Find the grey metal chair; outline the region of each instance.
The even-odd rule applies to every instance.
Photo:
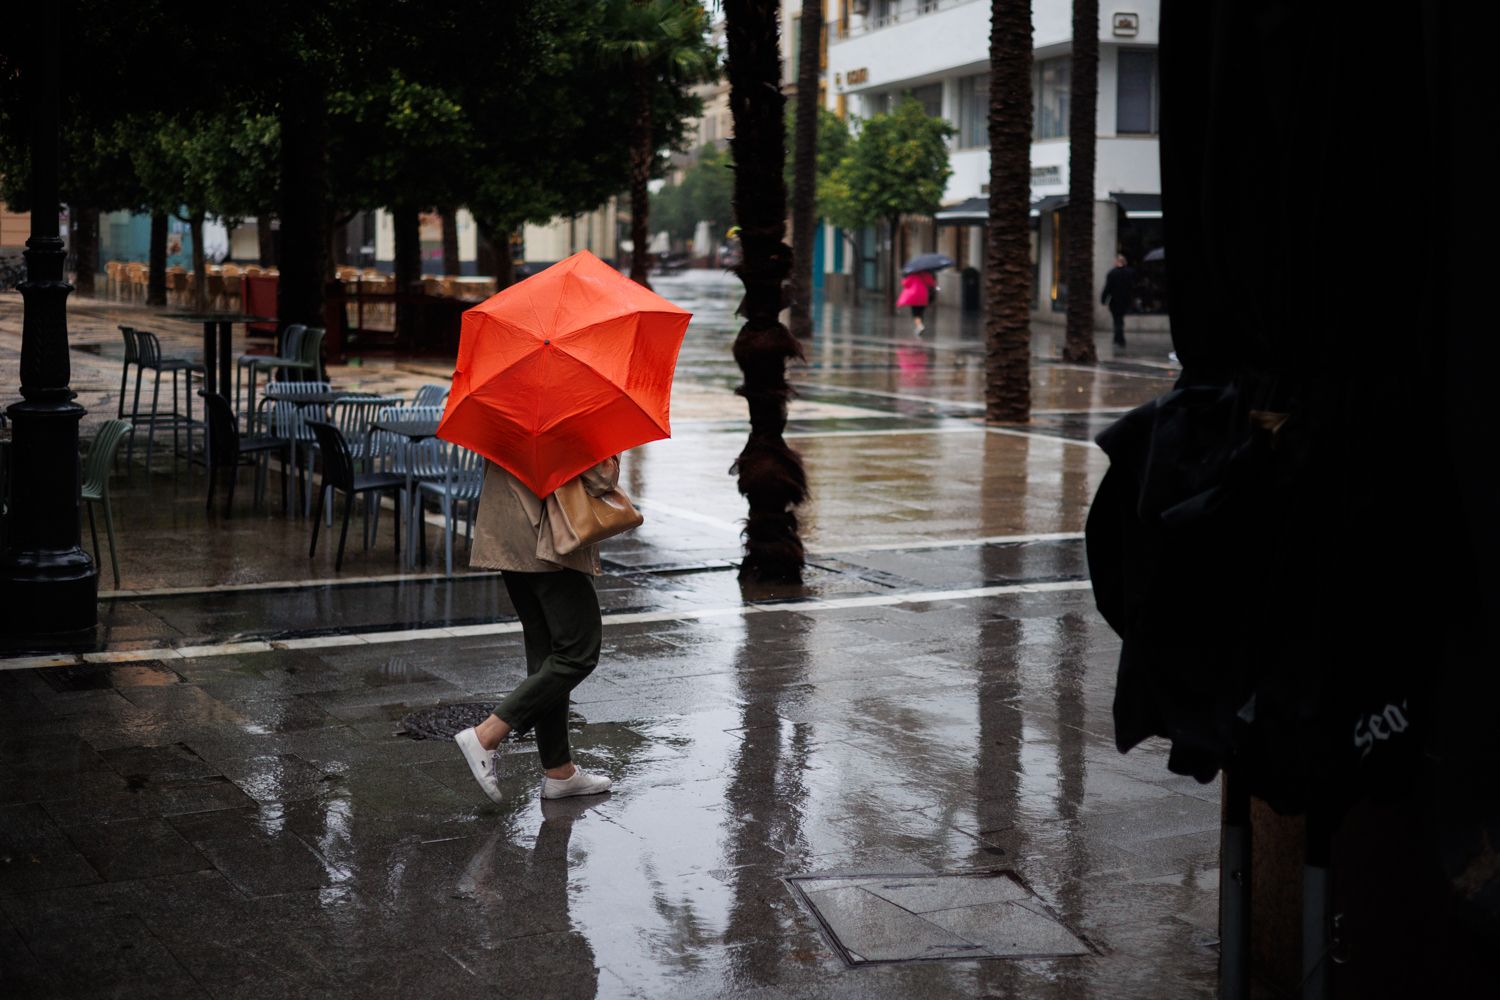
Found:
[[[455,445],[449,445],[446,450],[442,479],[421,480],[418,485],[418,505],[429,494],[437,500],[444,517],[445,568],[447,576],[453,575],[453,560],[455,521],[459,506],[463,504],[466,535],[471,548],[473,523],[481,490],[484,472],[484,460],[481,455]]]
[[[132,427],[129,422],[117,419],[102,424],[90,447],[83,466],[83,478],[80,497],[87,505],[90,529],[92,535],[96,566],[100,561],[99,541],[94,513],[94,504],[102,506],[111,560],[115,588],[119,589],[121,583],[109,488],[110,470],[121,443]]]
[[[288,325],[283,337],[281,349],[277,355],[241,355],[236,381],[236,400],[239,396],[239,372],[248,371],[248,401],[253,404],[258,372],[274,373],[280,381],[325,381],[322,362],[322,348],[325,332],[320,328],[309,328],[299,324]]]
[[[443,407],[446,403],[450,387],[446,385],[434,384],[424,384],[417,389],[412,402],[412,406],[432,406]]]
[[[307,424],[317,439],[322,460],[323,471],[317,510],[314,519],[309,558],[314,557],[325,503],[330,493],[336,490],[346,493],[342,524],[335,562],[335,572],[340,570],[353,503],[357,494],[377,494],[388,490],[398,494],[405,489],[405,477],[392,473],[356,473],[351,455],[343,436],[335,426],[324,421],[308,421]],[[398,563],[400,559],[400,517],[394,518],[395,552]],[[378,507],[377,497],[367,497],[367,516],[372,505]],[[371,540],[366,534],[366,549]]]
[[[202,363],[181,357],[162,357],[160,339],[150,331],[136,330],[137,364],[134,398],[130,421],[132,428],[127,453],[127,466],[132,462],[135,439],[143,421],[147,427],[146,468],[150,472],[157,426],[166,425],[172,428],[174,460],[179,451],[178,428],[187,428],[189,455],[192,450],[192,430],[201,424],[193,420],[192,407],[191,373],[203,371]],[[140,411],[140,395],[143,375],[147,370],[155,372],[150,412],[143,417]],[[164,413],[159,409],[161,382],[164,374],[171,374],[172,409]],[[185,373],[189,376],[183,390],[185,413],[178,410],[178,373]]]
[[[204,394],[209,434],[209,486],[206,504],[211,511],[219,472],[226,468],[231,470],[225,509],[226,518],[232,513],[232,504],[240,465],[255,464],[257,468],[256,498],[254,503],[259,504],[264,492],[267,470],[267,459],[278,452],[282,458],[284,479],[290,477],[292,442],[261,433],[241,434],[237,419],[227,399],[218,393]],[[287,510],[289,490],[283,490],[283,509]]]
[[[317,446],[315,437],[306,425],[306,419],[323,419],[325,407],[315,404],[304,404],[289,400],[262,401],[251,424],[254,430],[291,442],[292,465],[297,474],[298,489],[303,497],[302,505],[304,516],[311,511],[310,483],[313,452]],[[330,391],[328,382],[305,381],[301,382],[272,382],[266,384],[266,392],[292,396],[313,396]],[[308,457],[305,465],[302,460],[304,454]]]
[[[121,385],[117,402],[117,419],[123,419],[125,413],[124,402],[127,391],[129,369],[132,364],[138,364],[138,354],[137,341],[134,328],[120,324],[119,328],[124,344],[124,352],[121,373]]]

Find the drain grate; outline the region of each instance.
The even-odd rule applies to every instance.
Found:
[[[417,739],[450,739],[459,732],[478,724],[488,717],[493,709],[493,703],[456,703],[412,712],[404,717],[401,724],[405,734]]]
[[[1053,916],[1042,901],[1009,870],[941,875],[808,875],[789,878],[793,889],[818,920],[835,948],[849,965],[941,959],[1065,957],[1092,954],[1090,946]]]

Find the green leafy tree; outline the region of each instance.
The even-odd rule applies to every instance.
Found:
[[[842,228],[855,229],[884,220],[890,240],[887,292],[888,309],[894,309],[900,249],[898,235],[902,216],[909,214],[930,214],[938,210],[951,170],[947,141],[956,130],[944,119],[928,116],[920,103],[908,98],[889,114],[877,114],[861,122],[857,133],[846,154],[824,183],[823,191],[828,217]]]
[[[397,67],[382,80],[359,90],[339,90],[329,96],[329,156],[336,165],[332,211],[388,207],[394,222],[396,288],[403,293],[415,290],[421,281],[420,212],[434,205],[456,205],[463,194],[464,178],[469,174],[470,123],[461,104],[443,87],[411,80]],[[417,317],[410,303],[397,301],[397,336],[410,344]]]
[[[668,231],[674,238],[687,239],[692,237],[701,221],[709,223],[712,232],[722,233],[732,224],[733,164],[729,151],[706,145],[702,149],[697,160],[687,168],[678,184],[663,186],[652,198],[652,214],[654,229]]]
[[[817,118],[815,169],[813,175],[815,217],[828,216],[830,196],[828,181],[846,156],[853,140],[848,122],[827,108],[819,108]],[[789,147],[795,140],[795,107],[787,113],[787,140]],[[789,159],[784,170],[784,181],[790,191],[796,182],[794,162]],[[795,100],[789,102],[795,106]]]
[[[599,49],[605,60],[623,69],[632,99],[629,180],[632,251],[630,278],[649,287],[649,179],[660,167],[654,124],[654,93],[660,89],[675,90],[715,78],[718,73],[717,52],[708,41],[708,14],[697,0],[608,0],[605,33]]]

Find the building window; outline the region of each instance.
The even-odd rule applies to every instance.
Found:
[[[989,74],[982,73],[961,78],[958,83],[958,148],[988,148]]]
[[[1118,52],[1117,117],[1116,134],[1156,134],[1159,130],[1159,118],[1157,72],[1157,55],[1155,50],[1123,49]]]
[[[908,98],[914,99],[920,103],[929,117],[941,117],[943,88],[941,83],[935,83],[910,89],[903,94],[903,99]]]
[[[1065,56],[1041,61],[1037,64],[1034,86],[1034,107],[1035,139],[1066,138],[1069,130],[1070,57]]]

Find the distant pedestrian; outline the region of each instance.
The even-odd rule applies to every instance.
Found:
[[[488,462],[475,524],[471,565],[501,569],[503,582],[522,625],[528,676],[477,726],[460,732],[455,738],[481,788],[498,804],[504,799],[495,771],[493,752],[509,735],[534,730],[544,776],[540,795],[545,799],[604,793],[612,787],[610,778],[579,770],[572,761],[568,735],[569,693],[595,669],[601,649],[602,620],[593,578],[601,573],[597,544],[561,554],[554,547],[544,501],[503,467]],[[582,485],[591,496],[601,496],[616,487],[620,459],[614,455],[581,474]]]
[[[1113,343],[1120,348],[1126,346],[1124,331],[1124,317],[1131,310],[1133,301],[1136,275],[1134,269],[1128,266],[1127,258],[1122,254],[1116,256],[1113,269],[1107,273],[1101,297],[1101,304],[1105,304],[1109,307],[1113,320]]]
[[[924,314],[937,288],[937,280],[935,272],[924,270],[910,273],[903,279],[901,292],[896,304],[898,308],[909,306],[912,310],[914,333],[920,337],[925,330]]]

